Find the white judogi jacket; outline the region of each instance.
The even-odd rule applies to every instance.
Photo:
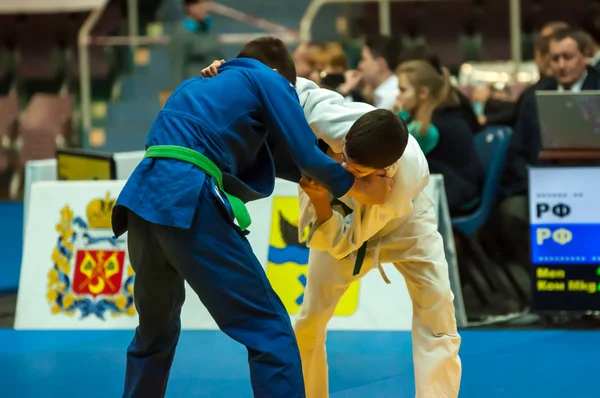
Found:
[[[310,200],[303,190],[299,187],[300,210],[299,229],[299,239],[303,240],[303,233],[306,227],[311,227],[307,242],[309,248],[328,252],[334,257],[339,259],[354,255],[364,242],[368,241],[367,259],[371,261],[383,271],[380,265],[380,252],[385,251],[385,262],[401,261],[403,252],[394,252],[394,241],[405,238],[407,231],[399,229],[414,214],[420,214],[432,207],[434,202],[423,192],[429,180],[429,170],[425,156],[414,138],[410,135],[408,144],[403,155],[388,171],[388,176],[394,179],[394,186],[387,202],[383,205],[367,206],[348,196],[339,199],[354,211],[349,215],[345,216],[335,211],[330,219],[322,224],[317,224],[314,209]],[[367,104],[346,102],[344,98],[336,92],[319,88],[314,82],[298,78],[297,85],[297,92],[306,117],[318,137],[323,140],[337,153],[342,152],[346,134],[357,119],[375,108]],[[389,283],[383,272],[384,279]]]

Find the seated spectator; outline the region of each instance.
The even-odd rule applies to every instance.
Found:
[[[328,43],[318,50],[313,52],[309,59],[309,65],[312,71],[310,77],[310,79],[322,87],[339,92],[350,101],[361,102],[366,101],[359,89],[350,89],[350,87],[355,87],[357,82],[360,81],[360,75],[353,71],[348,71],[346,57],[341,45],[337,43]]]
[[[309,60],[314,52],[324,49],[325,43],[314,41],[310,41],[301,43],[297,46],[293,54],[294,61],[296,68],[297,76],[300,77],[309,79],[313,71]]]
[[[516,121],[520,119],[520,111],[522,108],[522,102],[524,98],[530,99],[535,98],[535,92],[540,85],[545,85],[548,77],[553,76],[554,72],[552,66],[552,61],[550,51],[550,44],[551,36],[560,30],[569,29],[569,25],[564,22],[551,22],[544,25],[540,31],[539,35],[534,44],[534,59],[538,68],[540,77],[539,81],[525,89],[519,97],[515,105],[516,111],[514,124],[516,128]],[[513,179],[512,173],[520,174],[521,172],[511,167],[510,163],[517,160],[511,158],[515,157],[514,151],[509,151],[509,156],[507,168],[504,178],[504,185],[511,185],[514,183],[509,180]],[[516,177],[518,180],[522,177]],[[513,141],[515,139],[513,134]]]
[[[462,54],[463,61],[467,62],[476,61],[480,61],[482,56],[483,42],[483,37],[477,26],[475,18],[471,16],[465,23],[459,38],[459,48]]]
[[[419,60],[429,62],[435,69],[440,70],[442,69],[442,64],[438,56],[427,47],[427,46],[422,45],[404,49],[400,54],[398,62],[400,64],[409,61]],[[468,97],[453,86],[452,90],[458,97],[463,115],[470,128],[474,133],[479,132],[482,128],[474,111],[471,101]]]
[[[528,166],[534,166],[540,164],[539,155],[541,149],[541,136],[535,91],[567,91],[578,92],[588,90],[600,90],[600,73],[594,68],[588,65],[586,50],[589,44],[587,34],[580,30],[568,28],[556,31],[550,38],[549,46],[551,73],[554,77],[545,77],[529,89],[525,90],[521,98],[516,124],[511,140],[505,173],[503,181],[507,198],[502,201],[500,208],[502,218],[505,223],[503,235],[511,239],[510,247],[519,248],[516,252],[528,252],[529,219],[527,198],[528,184]],[[525,255],[522,261],[528,261]]]
[[[511,177],[509,183],[512,193],[517,194],[524,194],[527,190],[527,166],[539,164],[538,156],[541,149],[541,140],[535,91],[566,91],[579,92],[583,90],[600,90],[600,73],[588,64],[586,53],[588,46],[588,37],[586,33],[580,30],[567,28],[555,32],[551,37],[549,43],[549,50],[551,58],[551,66],[553,77],[547,77],[541,80],[532,88],[523,92],[514,133],[511,139],[510,157],[507,172]]]
[[[368,24],[368,19],[363,16],[351,19],[341,16],[336,19],[336,30],[339,37],[339,41],[345,53],[349,69],[356,69],[360,61],[362,49],[364,44],[364,35],[365,29]]]
[[[473,132],[465,120],[458,97],[452,88],[449,71],[445,68],[438,69],[426,61],[411,61],[401,64],[398,70],[399,89],[398,104],[402,110],[401,115],[409,124],[409,131],[414,135],[427,157],[431,173],[439,173],[443,175],[451,215],[456,216],[469,213],[477,207],[484,177],[484,172],[474,145]]]
[[[308,78],[322,87],[334,90],[336,87],[343,82],[343,75],[347,69],[347,63],[345,55],[340,45],[336,42],[322,43],[318,48],[314,49],[306,59],[308,67],[310,71]],[[326,81],[324,85],[322,81],[324,77]],[[335,84],[337,80],[339,84]]]
[[[558,83],[552,78],[554,71],[550,49],[550,42],[553,35],[560,31],[570,31],[569,25],[564,22],[551,22],[543,26],[534,47],[535,60],[540,76],[540,80],[523,91],[516,104],[515,130],[511,138],[511,147],[508,154],[506,169],[503,178],[504,192],[510,196],[514,194],[522,195],[527,191],[527,178],[526,178],[528,159],[537,162],[539,148],[533,150],[533,156],[527,155],[529,131],[539,136],[539,126],[537,120],[537,108],[535,100],[535,90],[545,90]]]
[[[505,83],[501,82],[497,82],[490,85],[486,84],[475,89],[473,95],[474,105],[480,105],[475,107],[476,113],[480,124],[484,126],[514,126],[516,117],[516,103],[510,99],[511,97],[510,87]],[[477,108],[481,108],[478,113]]]
[[[545,24],[540,31],[539,37],[537,39],[534,44],[534,59],[539,71],[540,76],[540,80],[544,78],[552,75],[551,60],[549,50],[550,37],[557,31],[569,28],[567,23],[558,21],[560,22],[553,22]]]
[[[363,47],[361,60],[358,67],[366,86],[371,89],[373,98],[372,102],[375,107],[385,109],[393,109],[398,93],[398,81],[396,76],[393,71],[398,65],[397,60],[401,50],[400,42],[394,38],[385,36],[375,35],[367,38]],[[359,87],[360,80],[356,79],[354,86],[348,86],[346,90],[353,90]]]
[[[211,20],[208,14],[208,8],[211,0],[184,0],[186,17],[175,28],[170,40],[170,59],[171,63],[170,70],[171,87],[174,89],[184,80],[197,76],[204,67],[215,59],[222,59],[223,57],[217,35],[211,32]]]

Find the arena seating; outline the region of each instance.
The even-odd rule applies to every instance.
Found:
[[[17,82],[20,94],[27,98],[35,92],[55,93],[66,84],[76,89],[79,77],[77,35],[80,28],[89,14],[88,12],[69,13],[36,14],[18,15],[0,15],[0,93],[5,92]],[[113,52],[100,47],[90,47],[90,55],[91,75],[99,86],[111,85],[118,71]],[[124,19],[121,1],[110,1],[91,35],[104,35],[116,34]],[[9,78],[15,78],[8,84],[4,81]],[[14,75],[9,72],[16,71]],[[110,93],[110,89],[104,92]]]
[[[21,143],[20,156],[20,166],[23,167],[28,160],[42,159],[46,159],[54,157],[56,147],[64,145],[67,140],[71,137],[71,116],[73,112],[73,98],[68,95],[62,95],[36,94],[30,102],[25,114],[21,116],[18,133],[18,138]]]
[[[89,48],[90,64],[90,73],[93,80],[106,84],[108,80],[113,79],[116,72],[116,65],[112,63],[114,50],[108,50],[102,47],[93,46]],[[124,18],[120,4],[113,2],[107,6],[103,15],[96,25],[92,32],[92,36],[107,36],[113,34],[119,29]],[[69,40],[69,45],[67,49],[71,51],[71,55],[68,65],[68,74],[70,82],[77,86],[80,74],[77,41],[76,42],[77,35],[80,25],[84,23],[85,18],[77,18],[72,28],[75,34],[70,33],[70,37],[76,40]]]
[[[391,3],[392,27],[392,34],[402,37],[407,37],[410,22],[416,20],[419,28],[417,32],[411,32],[427,39],[427,43],[435,53],[439,55],[445,65],[453,69],[457,67],[465,60],[459,45],[459,38],[464,32],[464,26],[467,21],[473,21],[475,34],[480,34],[483,38],[480,49],[481,55],[481,61],[505,60],[510,58],[509,23],[509,6],[507,0],[485,0],[478,11],[470,5],[461,6],[459,2],[451,1],[433,1],[423,2],[411,1]],[[573,2],[569,3],[569,12],[565,14],[563,3],[556,1],[545,1],[541,11],[536,11],[532,18],[537,26],[545,21],[559,19],[577,26],[587,7],[586,1]],[[378,7],[377,3],[367,3],[361,13],[368,20],[367,25],[373,27],[375,33],[379,25],[379,18]],[[532,0],[521,0],[521,9],[524,17],[532,13]]]
[[[26,160],[52,158],[57,147],[73,140],[73,113],[76,108],[74,96],[68,93],[78,93],[80,73],[78,53],[78,33],[90,12],[65,12],[63,13],[0,14],[0,173],[5,186],[4,173],[13,168],[20,175]],[[113,85],[124,64],[115,56],[116,50],[92,45],[89,49],[93,94],[106,100],[111,94]],[[110,0],[91,34],[103,36],[118,34],[124,22],[124,2]]]

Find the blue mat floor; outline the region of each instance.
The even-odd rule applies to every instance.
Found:
[[[600,332],[544,331],[464,331],[461,352],[464,368],[461,398],[599,397],[598,387],[595,383],[596,368],[595,359],[600,356]],[[132,336],[130,331],[26,331],[0,330],[0,396],[8,398],[45,397],[75,398],[88,397],[118,398],[122,392],[125,362],[125,350]],[[328,344],[331,398],[394,397],[414,397],[410,333],[406,332],[331,332]],[[233,398],[251,397],[245,349],[217,331],[190,331],[182,333],[168,388],[167,397],[200,397]]]

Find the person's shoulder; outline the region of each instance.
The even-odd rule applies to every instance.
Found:
[[[444,130],[452,130],[454,134],[458,134],[467,133],[472,136],[473,132],[462,109],[458,106],[450,106],[452,107],[440,108],[435,110],[432,116],[432,122],[441,134]]]
[[[554,90],[556,89],[558,85],[557,80],[553,77],[547,77],[540,79],[537,83],[530,87],[529,94],[531,96],[535,96],[535,91],[543,91]]]
[[[600,86],[600,71],[593,66],[592,67],[591,65],[587,67],[587,76],[584,83],[584,87],[590,87],[591,90],[597,90]]]

